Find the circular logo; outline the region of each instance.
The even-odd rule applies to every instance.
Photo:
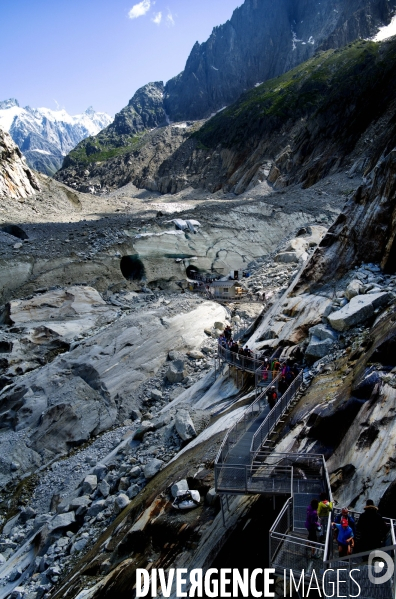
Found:
[[[394,571],[394,564],[392,558],[386,553],[380,550],[375,550],[370,553],[368,561],[368,575],[370,582],[377,585],[382,584],[388,582],[392,578]]]

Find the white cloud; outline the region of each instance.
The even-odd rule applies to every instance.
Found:
[[[175,22],[172,14],[168,9],[168,14],[166,18],[167,25],[170,26],[174,26],[175,24]]]
[[[159,25],[161,23],[162,19],[162,12],[158,12],[153,18],[152,20],[155,24]]]
[[[134,5],[129,12],[128,15],[130,19],[134,19],[143,16],[150,10],[151,4],[151,0],[143,0],[139,3]]]

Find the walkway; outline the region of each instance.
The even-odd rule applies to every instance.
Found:
[[[273,452],[270,447],[270,435],[296,401],[302,382],[302,371],[273,408],[269,409],[264,390],[259,396],[245,411],[241,418],[227,433],[215,461],[215,489],[220,494],[224,523],[225,519],[225,505],[223,499],[228,503],[227,495],[246,494],[284,495],[289,496],[269,532],[269,550],[270,567],[275,568],[276,573],[283,577],[285,572],[288,578],[291,570],[297,581],[301,573],[307,582],[314,569],[318,575],[331,568],[334,573],[333,577],[336,582],[339,568],[347,571],[358,568],[355,578],[363,589],[358,596],[358,587],[349,581],[341,584],[339,596],[379,599],[392,599],[396,597],[394,575],[390,582],[379,584],[372,582],[373,570],[367,563],[369,552],[340,559],[333,554],[338,552],[334,545],[330,513],[324,528],[324,535],[318,543],[308,542],[305,526],[306,509],[312,498],[318,498],[322,491],[333,501],[326,463],[323,455]],[[255,359],[241,357],[219,346],[222,360],[239,369],[254,372],[260,371],[262,362]],[[395,521],[387,519],[390,531],[386,546],[381,549],[390,555],[396,571],[396,550]],[[334,592],[333,581],[330,575],[325,582],[327,596],[331,596]],[[270,382],[277,384],[278,378]],[[315,557],[311,556],[315,549]]]
[[[227,348],[225,348],[219,344],[218,347],[218,358],[222,361],[234,366],[240,370],[245,371],[252,373],[256,373],[257,369],[261,368],[263,364],[263,360],[261,360],[256,357],[251,358],[237,353],[233,352]]]

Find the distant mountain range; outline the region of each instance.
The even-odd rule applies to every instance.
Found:
[[[0,128],[9,133],[24,155],[29,166],[34,169],[48,175],[52,175],[61,167],[64,157],[82,140],[89,136],[96,135],[114,120],[108,114],[95,112],[91,106],[82,114],[71,116],[64,110],[53,110],[46,108],[32,108],[28,106],[21,108],[16,98],[0,102]]]

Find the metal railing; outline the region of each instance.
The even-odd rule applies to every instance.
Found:
[[[256,455],[270,434],[274,429],[294,398],[302,383],[303,377],[303,372],[301,371],[297,377],[293,380],[288,388],[281,398],[277,402],[265,419],[258,430],[254,433],[250,449],[251,459],[253,461]],[[280,378],[281,374],[279,372],[276,379]]]
[[[262,361],[255,357],[251,358],[251,357],[244,356],[238,353],[233,352],[229,349],[224,347],[219,344],[218,347],[218,357],[223,361],[241,370],[250,372],[254,374],[257,369],[262,363]]]
[[[337,583],[338,596],[349,597],[370,597],[370,599],[393,599],[396,595],[396,582],[395,578],[396,560],[396,543],[378,549],[383,555],[378,554],[376,550],[367,551],[331,560],[324,560],[322,568],[329,573],[323,579],[323,592],[329,596]],[[338,577],[338,569],[343,571],[342,577]],[[387,554],[390,559],[384,559],[383,554]],[[379,567],[375,567],[376,562],[380,562]],[[382,583],[381,577],[386,578]]]
[[[253,401],[238,420],[228,431],[221,445],[215,460],[215,464],[221,464],[225,462],[233,446],[240,440],[242,436],[248,429],[252,423],[259,415],[267,404],[265,394],[262,394]]]
[[[288,467],[279,467],[275,473],[272,466],[268,466],[260,464],[243,464],[239,465],[233,464],[230,465],[224,464],[220,467],[215,467],[215,486],[221,493],[285,495],[290,494],[293,477],[292,476],[292,468]]]
[[[227,462],[230,452],[240,440],[267,405],[265,393],[261,393],[226,435],[215,460],[215,488],[220,493],[260,493],[273,495],[286,494],[290,495],[270,530],[269,537],[269,550],[270,566],[275,568],[278,573],[288,571],[308,578],[317,565],[321,574],[326,570],[333,570],[333,581],[330,575],[322,584],[328,586],[328,597],[334,590],[334,582],[338,581],[338,568],[349,572],[359,570],[359,581],[362,591],[361,596],[377,599],[394,599],[396,595],[395,576],[386,585],[373,584],[369,574],[370,565],[366,565],[365,561],[371,552],[367,552],[337,559],[333,558],[334,546],[332,519],[341,510],[336,508],[323,521],[323,542],[308,541],[305,526],[306,509],[311,499],[324,491],[331,502],[332,497],[328,473],[324,456],[311,454],[280,454],[262,450],[263,445],[290,405],[302,383],[303,375],[302,370],[264,420],[257,431],[253,433],[248,461],[240,464]],[[238,368],[251,371],[251,367],[256,360],[235,354],[226,348],[219,346],[220,358]],[[389,533],[382,551],[392,555],[396,569],[396,533],[395,520],[383,519],[388,523]],[[351,597],[359,595],[351,592],[351,579],[347,578],[342,596]],[[262,361],[258,363],[254,376],[262,376]],[[278,381],[282,373],[269,373],[272,382]],[[350,512],[357,524],[360,513]]]
[[[280,370],[266,370],[263,362],[255,371],[255,387],[258,388],[262,387],[266,387],[280,374]]]

